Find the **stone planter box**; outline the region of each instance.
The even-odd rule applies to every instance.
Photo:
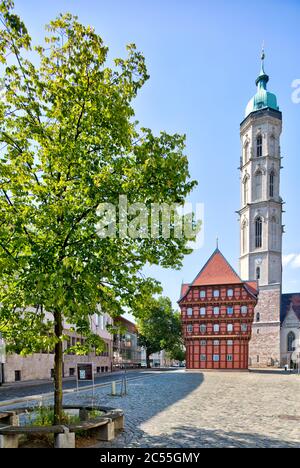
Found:
[[[14,411],[4,412],[0,412],[0,448],[18,448],[19,440],[19,435],[42,434],[54,434],[55,438],[54,448],[75,448],[75,436],[77,431],[97,431],[97,437],[101,440],[106,441],[110,441],[114,439],[116,435],[116,431],[124,430],[124,414],[122,410],[106,407],[92,407],[84,406],[64,405],[63,410],[79,410],[80,423],[76,424],[51,426],[19,426],[19,415],[31,410],[27,408],[20,408]],[[97,410],[105,414],[92,419],[88,418],[89,411]],[[36,408],[32,408],[33,413]]]

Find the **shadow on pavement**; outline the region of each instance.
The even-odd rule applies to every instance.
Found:
[[[252,433],[226,432],[218,430],[213,430],[192,428],[188,426],[175,427],[173,434],[161,434],[158,436],[151,436],[145,433],[142,435],[140,443],[137,447],[178,448],[263,448],[300,448],[300,442],[285,441],[260,434]]]

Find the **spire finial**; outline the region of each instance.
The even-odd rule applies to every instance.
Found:
[[[265,57],[265,43],[263,40],[262,47],[261,56],[261,60],[264,61]]]
[[[220,238],[216,237],[216,248],[219,249],[219,239]]]
[[[264,68],[265,52],[265,44],[264,40],[262,44],[261,57],[261,74],[265,74]]]

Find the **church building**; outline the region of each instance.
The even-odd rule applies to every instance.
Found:
[[[282,287],[282,211],[283,201],[280,195],[280,174],[282,160],[280,146],[280,137],[282,130],[282,115],[277,104],[276,96],[267,90],[267,85],[269,78],[264,69],[264,62],[265,56],[263,51],[262,56],[260,73],[256,81],[257,91],[246,107],[245,117],[240,126],[241,147],[242,151],[240,166],[241,184],[241,207],[239,211],[240,221],[240,275],[243,280],[257,280],[259,285],[259,298],[256,308],[249,354],[249,362],[252,367],[280,366],[280,353],[280,314]]]
[[[184,336],[187,351],[186,360],[188,369],[244,369],[248,367],[278,367],[286,365],[290,367],[300,366],[300,294],[282,294],[282,238],[284,230],[282,222],[283,202],[280,192],[280,175],[282,167],[282,157],[280,143],[282,128],[282,114],[278,106],[276,96],[267,90],[269,78],[265,71],[265,54],[263,50],[261,58],[261,69],[256,81],[257,91],[247,104],[244,118],[240,125],[241,156],[240,167],[241,198],[239,211],[240,243],[239,277],[217,249],[202,270],[191,284],[183,284],[179,303],[181,310]]]

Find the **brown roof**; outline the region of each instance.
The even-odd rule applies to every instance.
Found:
[[[227,284],[231,284],[244,283],[241,279],[218,249],[217,248],[200,272],[196,277],[192,283],[192,286]]]

